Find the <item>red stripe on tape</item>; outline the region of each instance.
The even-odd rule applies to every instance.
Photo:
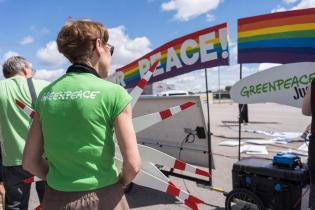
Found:
[[[176,185],[171,181],[169,181],[169,185],[170,184],[174,186]]]
[[[22,180],[22,182],[27,183],[33,183],[34,181],[34,177],[32,177]]]
[[[195,172],[195,174],[202,175],[202,176],[211,177],[210,173],[204,170],[199,169],[197,168]]]
[[[185,162],[178,160],[176,160],[174,166],[175,169],[184,170],[185,170],[186,164]]]
[[[160,61],[156,61],[150,68],[149,71],[153,73],[155,70],[159,62]]]
[[[41,204],[38,206],[33,210],[41,210],[42,209],[42,205]]]
[[[190,101],[185,103],[180,105],[180,108],[183,110],[188,108],[193,105],[195,105],[195,103]]]
[[[188,200],[185,200],[185,205],[189,207],[190,209],[194,210],[198,210],[197,204],[189,202]]]
[[[175,197],[179,196],[180,192],[180,189],[179,189],[172,184],[170,183],[168,183],[168,187],[166,192],[174,197]]]
[[[203,201],[196,197],[192,195],[189,195],[188,199],[187,200],[191,203],[195,203],[199,204],[204,203]]]
[[[145,85],[146,87],[147,81],[144,79],[143,79],[138,83],[138,87],[141,87],[139,88],[144,89]]]
[[[20,108],[24,109],[26,105],[21,101],[18,99],[16,99],[16,103]]]
[[[172,114],[170,110],[171,109],[167,109],[167,110],[162,111],[161,110],[160,115],[162,119],[163,120],[171,116],[172,116]]]
[[[192,195],[189,195],[188,199],[185,200],[185,204],[193,210],[198,210],[198,208],[197,204],[204,203],[203,201]]]
[[[32,111],[30,115],[31,118],[33,119],[35,115],[36,112],[34,111]]]

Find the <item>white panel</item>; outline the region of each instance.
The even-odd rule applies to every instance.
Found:
[[[156,177],[155,177],[147,172],[143,171],[145,170],[140,170],[140,171],[137,175],[133,181],[135,183],[139,185],[147,187],[164,192],[166,192],[168,185],[168,183]]]
[[[168,177],[165,176],[156,166],[149,162],[144,162],[144,159],[141,167],[141,169],[158,178],[168,183],[169,181]]]
[[[162,152],[147,146],[142,145],[138,145],[138,148],[140,153],[143,160],[153,162],[151,163],[159,164],[165,166],[167,166],[173,168],[174,164],[176,159],[173,157]]]

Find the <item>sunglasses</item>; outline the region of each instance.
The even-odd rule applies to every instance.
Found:
[[[109,50],[111,57],[113,55],[114,51],[114,46],[110,44],[106,43],[106,46]]]
[[[110,44],[106,43],[105,45],[106,49],[107,47],[109,51],[111,56],[113,55],[114,51],[114,46]],[[92,50],[93,51],[94,51],[96,47],[95,44]]]

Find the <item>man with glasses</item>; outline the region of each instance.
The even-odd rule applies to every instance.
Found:
[[[5,198],[5,209],[8,210],[28,209],[28,205],[30,193],[30,185],[32,184],[22,182],[25,179],[34,176],[22,169],[22,156],[26,139],[32,120],[26,113],[17,106],[15,100],[19,99],[29,106],[32,107],[32,94],[36,96],[49,83],[45,81],[32,79],[32,77],[35,72],[32,68],[31,63],[21,56],[12,56],[3,63],[3,74],[6,79],[0,81],[0,136],[3,171],[3,180],[6,193]],[[36,186],[40,202],[43,198],[44,188],[44,182],[38,182]],[[34,88],[29,87],[28,83],[31,83]]]

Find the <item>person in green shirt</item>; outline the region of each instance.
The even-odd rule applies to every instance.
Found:
[[[123,186],[129,184],[140,170],[141,162],[134,129],[132,123],[131,96],[120,86],[103,79],[107,77],[114,47],[108,44],[108,31],[100,22],[85,20],[72,20],[64,25],[58,35],[57,41],[58,49],[72,64],[68,69],[66,74],[45,88],[39,95],[36,106],[36,112],[33,123],[28,136],[24,152],[23,163],[24,168],[47,182],[43,206],[44,210],[67,209],[72,210],[76,209],[121,210],[129,209],[123,190]],[[115,149],[114,137],[115,133],[123,159],[123,167],[120,175],[114,161]],[[45,153],[47,160],[41,157]]]
[[[28,209],[28,205],[30,193],[30,183],[23,183],[22,180],[32,177],[33,175],[22,169],[22,156],[27,134],[31,124],[31,118],[20,108],[16,104],[15,100],[19,99],[29,106],[31,106],[32,102],[31,94],[28,84],[27,79],[32,77],[33,72],[31,63],[21,56],[13,56],[5,61],[3,64],[3,74],[6,79],[0,81],[0,136],[3,171],[3,180],[6,193],[5,198],[5,210],[15,209]],[[49,84],[47,81],[31,79],[36,93],[39,93],[43,88]],[[44,182],[40,182],[36,184],[39,200],[42,202],[44,190]]]

